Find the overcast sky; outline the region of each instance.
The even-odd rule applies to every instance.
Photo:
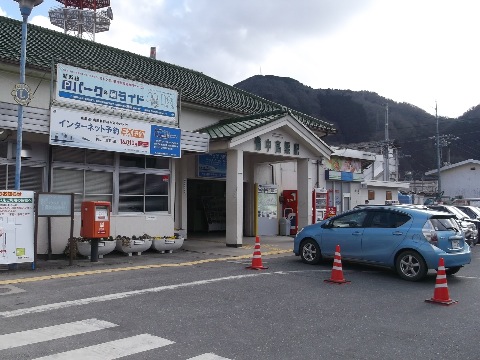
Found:
[[[290,77],[312,88],[331,89],[369,90],[397,102],[408,102],[434,115],[437,102],[439,116],[457,117],[480,103],[480,20],[480,0],[216,0],[111,0],[113,15],[110,31],[96,35],[95,41],[149,57],[151,46],[157,46],[157,59],[198,71],[231,85],[258,74]],[[48,10],[63,5],[55,0],[46,0],[33,10],[28,22],[61,31],[49,23]],[[0,14],[21,20],[18,3],[13,0],[1,0]]]

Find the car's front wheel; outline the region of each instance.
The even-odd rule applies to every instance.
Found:
[[[398,255],[395,264],[396,270],[399,276],[404,279],[410,281],[418,281],[422,279],[427,275],[428,269],[425,261],[421,255],[415,251],[408,250],[403,252]]]
[[[301,258],[304,263],[311,264],[318,264],[321,260],[321,254],[320,249],[316,241],[312,239],[305,239],[301,244],[300,250]]]

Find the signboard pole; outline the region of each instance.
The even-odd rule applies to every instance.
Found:
[[[73,244],[74,242],[73,236],[74,220],[74,193],[71,193],[71,216],[70,229],[69,248],[69,266],[73,266],[73,260],[74,256],[73,252],[74,248]]]
[[[37,259],[37,244],[38,238],[37,240],[38,224],[38,200],[39,196],[38,193],[35,193],[35,201],[34,207],[35,211],[34,228],[34,260],[32,264],[32,270],[35,270],[35,266]]]

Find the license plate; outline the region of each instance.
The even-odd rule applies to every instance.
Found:
[[[456,249],[460,248],[460,240],[452,240],[452,248]]]

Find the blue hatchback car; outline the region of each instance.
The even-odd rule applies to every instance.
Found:
[[[465,265],[471,263],[471,251],[460,228],[452,214],[417,208],[413,206],[369,206],[350,211],[342,214],[305,227],[297,234],[294,240],[294,254],[300,256],[303,262],[310,264],[319,264],[323,258],[333,258],[336,246],[340,245],[342,260],[358,262],[391,268],[395,270],[402,279],[413,281],[418,281],[425,277],[429,269],[437,269],[441,257],[444,261],[447,275],[455,274]]]

